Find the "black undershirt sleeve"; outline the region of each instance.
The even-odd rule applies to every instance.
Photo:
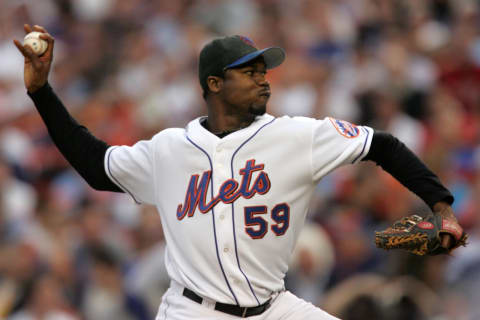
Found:
[[[430,170],[426,166],[418,157],[399,140],[389,133],[380,131],[375,131],[369,152],[361,161],[369,160],[373,161],[400,182],[406,187],[426,202],[431,209],[438,201],[443,201],[449,204],[453,203],[454,199],[452,195],[442,184],[437,176]]]
[[[78,123],[68,112],[60,100],[53,91],[48,83],[41,88],[31,94],[27,93],[33,101],[49,132],[50,136],[57,147],[63,155],[72,166],[85,180],[91,187],[97,190],[120,192],[124,192],[110,180],[107,175],[104,168],[104,157],[109,145],[93,136],[86,128]]]

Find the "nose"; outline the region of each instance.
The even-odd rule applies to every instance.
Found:
[[[267,79],[266,78],[265,74],[259,73],[256,79],[257,84],[261,86],[268,87],[269,85],[269,83]]]

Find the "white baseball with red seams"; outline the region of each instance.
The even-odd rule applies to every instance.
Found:
[[[353,125],[344,121],[328,118],[321,120],[299,117],[275,117],[265,114],[256,118],[250,126],[220,138],[205,129],[201,124],[202,118],[191,121],[185,129],[166,129],[147,141],[141,141],[132,146],[114,146],[109,148],[105,157],[105,166],[108,176],[137,202],[156,205],[160,215],[166,240],[166,267],[173,282],[192,291],[207,300],[247,307],[258,306],[284,290],[284,278],[288,268],[288,263],[306,216],[311,197],[317,184],[321,178],[339,166],[359,162],[368,152],[373,134],[372,128]],[[165,297],[157,319],[178,319],[163,314],[169,312]],[[269,313],[265,312],[254,319],[266,319]],[[311,319],[296,313],[296,319]],[[327,314],[320,319],[336,319]],[[183,299],[184,303],[196,303]]]

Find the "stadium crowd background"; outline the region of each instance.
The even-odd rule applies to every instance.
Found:
[[[19,320],[42,319],[153,319],[168,281],[163,264],[164,245],[159,217],[153,207],[134,205],[126,195],[92,191],[69,166],[52,143],[23,86],[23,60],[11,40],[23,38],[23,23],[43,25],[56,38],[54,63],[50,83],[76,118],[96,135],[111,144],[131,144],[169,126],[184,127],[190,119],[206,113],[196,73],[198,52],[206,42],[219,35],[241,34],[251,37],[259,47],[279,45],[287,50],[287,61],[269,74],[273,94],[268,111],[275,115],[331,116],[389,131],[401,139],[422,158],[454,193],[456,216],[470,234],[470,245],[455,252],[454,256],[421,258],[400,252],[384,252],[374,248],[373,233],[408,213],[428,211],[424,204],[371,162],[339,169],[321,181],[286,281],[288,289],[345,320],[366,319],[480,320],[480,214],[476,211],[480,206],[480,33],[480,1],[426,0],[241,0],[163,0],[1,0],[0,5],[0,318]]]

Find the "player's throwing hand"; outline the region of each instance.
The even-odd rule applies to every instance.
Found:
[[[24,28],[26,34],[35,31],[41,32],[40,38],[48,42],[48,47],[45,53],[41,56],[37,56],[28,45],[23,45],[19,40],[14,40],[15,45],[25,58],[24,69],[24,81],[26,89],[31,93],[44,86],[47,81],[53,58],[54,38],[42,27],[36,25],[32,27],[25,23]]]

